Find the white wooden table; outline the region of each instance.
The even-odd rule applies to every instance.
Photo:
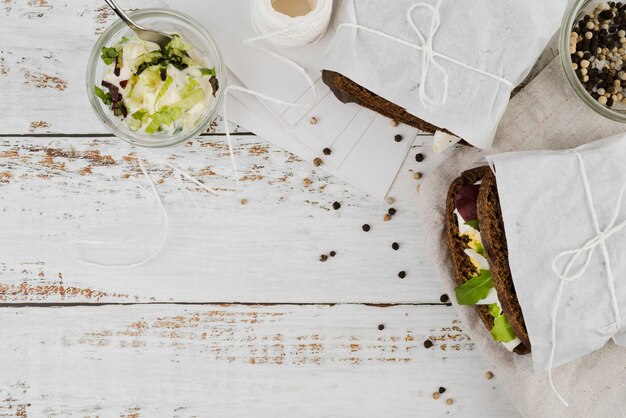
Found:
[[[443,291],[426,255],[429,243],[421,240],[416,170],[428,174],[441,158],[431,153],[430,136],[419,136],[391,191],[397,212],[390,223],[382,220],[389,207],[262,139],[239,129],[235,148],[244,186],[234,196],[215,198],[154,159],[147,162],[171,217],[164,251],[154,261],[135,269],[114,269],[80,264],[85,259],[121,262],[141,258],[153,251],[163,231],[161,215],[136,162],[144,154],[111,136],[92,114],[85,93],[84,71],[91,45],[113,18],[103,2],[43,0],[1,0],[0,13],[0,417],[171,417],[430,417],[447,415],[493,417],[516,416],[512,406],[497,390],[498,378],[485,380],[486,367],[452,308],[439,301]],[[229,189],[233,186],[221,122],[198,139],[157,153],[208,184]],[[96,248],[71,242],[96,238],[113,244]],[[133,8],[160,4],[153,0],[136,1]],[[322,263],[318,258],[333,249],[338,255]],[[431,396],[441,385],[447,389],[438,401]],[[414,158],[416,151],[427,154],[421,165]],[[367,234],[360,227],[366,222],[373,227]],[[424,348],[425,339],[435,342],[431,349]],[[343,206],[335,212],[331,206],[336,200]],[[390,249],[393,241],[400,243],[400,251]],[[314,181],[308,188],[302,184],[305,177]]]

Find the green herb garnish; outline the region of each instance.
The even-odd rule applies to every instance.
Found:
[[[473,228],[478,230],[479,226],[479,223],[477,219],[476,220],[472,220],[468,221],[465,222],[465,225],[467,225]]]
[[[490,270],[480,270],[480,274],[472,278],[455,289],[456,298],[458,303],[462,305],[474,305],[479,301],[485,298],[494,286]]]
[[[507,343],[515,339],[516,337],[508,320],[504,314],[494,319],[494,325],[491,331],[491,334],[494,340]]]
[[[492,317],[497,318],[501,315],[501,310],[500,306],[496,303],[494,303],[489,305],[489,312]]]
[[[94,86],[95,93],[98,98],[100,98],[105,105],[110,106],[112,103],[112,98],[111,93],[108,92],[106,93],[100,88],[98,86]]]
[[[203,76],[216,76],[215,67],[212,68],[200,68],[199,70]]]
[[[105,47],[102,48],[102,53],[101,57],[105,64],[109,65],[113,63],[114,59],[118,57],[119,56],[119,52],[116,48],[112,47],[111,48]]]

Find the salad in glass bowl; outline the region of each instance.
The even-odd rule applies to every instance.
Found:
[[[221,84],[226,76],[217,49],[202,27],[187,16],[167,10],[146,10],[132,14],[133,18],[150,27],[172,34],[173,40],[162,49],[157,44],[140,39],[119,21],[107,30],[94,48],[87,75],[88,93],[92,106],[101,120],[117,136],[134,144],[145,146],[160,146],[171,145],[193,137],[205,130],[215,117],[222,98]]]

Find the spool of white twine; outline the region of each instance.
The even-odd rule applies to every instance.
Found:
[[[325,33],[331,18],[333,4],[333,0],[251,0],[250,16],[252,25],[259,36],[249,41],[267,40],[276,46],[286,48],[302,46],[317,42]],[[297,15],[302,12],[306,14]]]

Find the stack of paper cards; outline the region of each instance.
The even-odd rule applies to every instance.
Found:
[[[321,80],[322,59],[334,32],[332,26],[319,42],[299,48],[276,49],[267,44],[245,44],[244,41],[256,36],[250,21],[250,0],[189,0],[182,2],[168,1],[168,5],[192,16],[203,24],[215,40],[230,71],[229,84],[238,85],[289,103],[307,104],[299,107],[277,105],[241,92],[231,92],[227,99],[229,119],[247,129],[310,162],[317,158],[324,160],[322,168],[380,199],[385,197],[419,130],[403,125],[393,127],[390,120],[360,106],[340,103]],[[291,60],[306,70],[315,83],[315,93],[305,77],[295,67],[288,64],[284,58]],[[331,155],[324,155],[323,148],[331,149]],[[400,134],[403,140],[397,142],[393,139]]]

